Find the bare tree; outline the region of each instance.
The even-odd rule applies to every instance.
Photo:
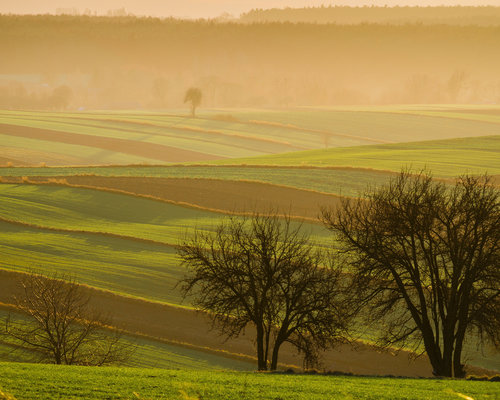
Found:
[[[345,200],[339,210],[324,209],[322,218],[327,227],[334,232],[341,244],[354,280],[353,285],[372,319],[386,331],[380,342],[386,345],[413,345],[417,349],[423,346],[436,375],[461,377],[465,374],[461,351],[467,338],[473,341],[489,339],[498,347],[500,343],[500,216],[499,191],[491,185],[488,177],[463,176],[453,186],[434,181],[430,175],[424,172],[414,175],[403,171],[397,179],[392,180],[389,185],[366,193],[364,199]]]
[[[200,309],[209,312],[215,324],[227,338],[236,337],[249,325],[255,327],[258,365],[258,370],[277,369],[278,356],[281,345],[287,341],[305,355],[305,361],[309,366],[317,361],[317,352],[345,339],[348,325],[348,311],[344,306],[341,288],[340,271],[332,266],[321,266],[322,256],[309,242],[309,237],[288,218],[283,219],[273,216],[255,214],[248,218],[233,217],[222,223],[211,233],[197,231],[180,245],[179,254],[188,272],[182,283],[183,292],[194,296],[194,305]]]
[[[191,103],[191,113],[192,117],[195,117],[196,108],[201,104],[202,98],[202,93],[200,89],[195,87],[190,87],[186,92],[184,100],[184,103],[189,102]]]
[[[106,329],[106,321],[99,313],[92,311],[89,305],[90,296],[84,292],[81,286],[72,281],[44,277],[36,274],[30,273],[22,281],[22,295],[15,299],[15,304],[20,313],[25,315],[14,317],[10,315],[5,319],[5,328],[4,335],[18,348],[30,351],[42,362],[49,362],[57,364],[102,366],[108,364],[123,362],[130,356],[130,347],[124,343],[119,333],[113,333]]]

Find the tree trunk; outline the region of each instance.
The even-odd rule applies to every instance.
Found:
[[[279,349],[282,343],[282,341],[278,338],[275,342],[273,349],[271,364],[270,370],[274,372],[277,368],[278,364],[278,357]]]
[[[269,355],[269,345],[270,333],[268,327],[265,331],[265,335],[264,350],[264,359],[266,363],[266,370],[267,368],[267,363]]]
[[[454,352],[454,334],[453,330],[449,329],[445,329],[445,331],[443,334],[443,354],[441,376],[452,377],[453,354]]]
[[[450,370],[447,375],[447,373],[440,350],[439,345],[435,343],[434,336],[431,329],[427,329],[422,328],[421,331],[424,343],[424,346],[430,362],[433,369],[432,373],[436,376],[451,376],[451,363],[450,366]]]
[[[465,377],[465,371],[464,366],[461,362],[461,355],[463,347],[463,343],[465,336],[465,327],[460,323],[457,335],[453,358],[453,372],[455,378],[461,378]]]
[[[258,325],[257,328],[257,350],[258,366],[258,370],[261,371],[266,371],[267,369],[267,361],[264,356],[265,352],[264,349],[264,331],[263,327]]]

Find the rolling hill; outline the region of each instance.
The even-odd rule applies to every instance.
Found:
[[[91,112],[69,113],[14,111],[0,111],[1,163],[17,165],[75,165],[148,164],[209,161],[214,159],[243,158],[305,150],[416,141],[497,135],[500,131],[500,119],[497,108],[474,109],[399,107],[358,108],[347,109],[295,109],[287,111],[271,110],[208,110],[198,118],[188,118],[180,111],[162,113],[140,112]]]
[[[178,291],[174,289],[175,284],[182,275],[183,270],[175,253],[175,246],[193,228],[209,230],[223,218],[223,214],[140,197],[91,189],[68,187],[56,185],[10,184],[0,184],[1,238],[2,257],[0,267],[24,271],[39,269],[47,273],[56,272],[75,275],[81,283],[127,295],[179,305],[182,300]],[[303,224],[304,229],[311,232],[315,241],[327,245],[329,241],[327,230],[316,224]]]
[[[117,112],[55,113],[0,111],[0,163],[10,166],[0,167],[0,273],[2,277],[0,301],[8,302],[20,273],[28,271],[69,274],[94,294],[96,303],[116,315],[116,327],[126,330],[140,348],[130,365],[169,368],[216,368],[247,369],[253,353],[252,333],[225,344],[216,331],[210,331],[206,316],[195,313],[175,285],[184,272],[175,251],[176,244],[193,227],[208,231],[227,214],[279,209],[307,222],[302,222],[318,245],[331,245],[331,237],[316,221],[321,206],[335,206],[343,196],[359,196],[366,187],[384,184],[404,166],[431,169],[437,178],[449,179],[465,172],[500,175],[500,113],[497,107],[404,106],[398,107],[349,107],[329,109],[261,110],[211,110],[194,119],[171,113]],[[429,368],[425,357],[409,364],[406,354],[380,354],[364,342],[356,352],[347,345],[325,354],[325,366],[363,373],[400,373],[410,375],[428,375]],[[500,369],[497,356],[468,349],[467,356],[473,364],[492,369]],[[297,358],[291,348],[283,348],[282,365],[297,365]]]
[[[499,156],[500,142],[500,135],[471,138],[465,138],[409,143],[378,145],[316,150],[242,159],[233,159],[223,162],[232,165],[244,164],[249,165],[288,166],[339,167],[370,168],[380,170],[398,171],[404,166],[410,166],[414,169],[427,168],[439,177],[453,177],[465,173],[482,174],[487,172],[491,175],[498,175],[500,171],[500,160]]]

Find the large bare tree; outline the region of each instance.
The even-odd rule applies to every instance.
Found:
[[[435,375],[462,377],[465,373],[462,356],[465,341],[490,340],[498,347],[500,342],[500,194],[488,177],[465,176],[457,179],[454,185],[437,182],[426,172],[412,174],[405,171],[387,185],[367,192],[363,199],[345,200],[338,209],[323,209],[323,222],[333,231],[340,242],[353,278],[353,285],[370,316],[386,333],[380,337],[385,345],[412,345],[426,350]]]
[[[7,340],[15,346],[30,352],[43,362],[73,365],[91,365],[98,366],[122,362],[130,356],[131,347],[123,341],[120,334],[112,332],[106,329],[106,319],[99,313],[90,309],[90,296],[81,286],[70,280],[50,278],[32,273],[26,275],[22,281],[22,294],[13,300],[20,315],[13,316],[9,315],[5,320],[4,334]]]
[[[332,346],[335,342],[345,340],[348,321],[348,309],[344,307],[344,298],[342,294],[340,271],[332,266],[322,265],[322,255],[310,244],[308,236],[288,218],[281,219],[276,216],[254,214],[248,218],[230,217],[212,232],[197,231],[180,245],[179,253],[188,272],[182,282],[184,294],[193,296],[195,307],[209,312],[214,322],[227,337],[236,337],[249,325],[255,327],[258,365],[259,370],[276,369],[278,365],[278,356],[281,345],[287,341],[295,346],[305,357],[305,363],[310,366],[317,361],[317,351]]]

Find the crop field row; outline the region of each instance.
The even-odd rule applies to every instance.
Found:
[[[262,120],[270,123],[285,124],[306,129],[333,131],[359,137],[366,137],[387,142],[406,142],[490,135],[500,132],[500,120],[475,113],[472,109],[471,113],[455,113],[451,110],[432,111],[424,110],[399,110],[392,107],[379,107],[371,109],[354,108],[350,110],[334,109],[311,109],[287,111],[251,112],[234,113],[235,117],[250,120]],[[464,119],[468,115],[472,116],[468,119]],[[442,118],[444,113],[447,118]]]
[[[9,177],[34,177],[38,176],[51,177],[66,177],[80,175],[91,175],[107,177],[141,177],[187,179],[212,179],[234,181],[247,181],[260,182],[322,192],[354,197],[359,196],[368,185],[379,185],[387,182],[394,173],[359,169],[345,168],[334,169],[318,168],[257,167],[245,166],[138,166],[94,167],[61,167],[39,168],[19,167],[13,168],[5,167],[0,169],[0,176]]]
[[[243,158],[305,150],[428,140],[497,135],[500,131],[498,116],[480,112],[484,109],[461,110],[443,108],[438,110],[380,107],[369,109],[296,109],[284,111],[276,110],[210,110],[200,114],[200,118],[188,118],[178,110],[162,113],[114,112],[110,113],[98,112],[67,113],[0,111],[0,137],[2,144],[2,163],[11,162],[17,165],[35,165],[43,162],[50,165],[127,164],[135,163],[188,162],[221,158]]]
[[[244,159],[234,159],[215,162],[219,164],[227,164],[234,165],[238,164],[259,165],[294,166],[300,165],[309,166],[331,167],[336,166],[342,167],[349,166],[357,168],[371,168],[381,170],[399,171],[404,166],[416,169],[427,168],[439,177],[453,177],[465,173],[482,174],[486,172],[492,175],[500,175],[500,135],[483,137],[443,140],[436,140],[425,142],[351,147],[306,151]]]
[[[426,379],[405,379],[370,377],[323,376],[232,372],[194,371],[185,370],[179,371],[103,367],[103,368],[70,367],[49,365],[32,365],[9,363],[0,363],[0,389],[18,400],[55,399],[153,399],[157,400],[192,399],[223,400],[227,399],[256,400],[281,399],[300,400],[330,399],[335,400],[353,399],[406,400],[452,400],[463,399],[486,400],[497,399],[500,395],[500,386],[493,382]]]
[[[218,161],[218,166],[198,165],[85,167],[31,168],[19,167],[13,168],[5,167],[0,169],[0,176],[65,176],[80,175],[148,177],[220,179],[235,181],[256,181],[347,196],[359,196],[368,185],[375,186],[385,183],[403,167],[410,167],[416,170],[427,167],[437,177],[451,178],[466,173],[500,175],[500,136],[482,137],[399,144],[364,146],[297,152],[263,157]]]
[[[22,271],[42,269],[46,273],[56,272],[74,275],[79,282],[124,294],[153,300],[176,304],[181,302],[180,293],[173,288],[183,272],[173,247],[194,227],[210,230],[224,215],[142,198],[87,189],[40,185],[22,185],[0,184],[0,211],[4,222],[0,223],[1,248],[3,256],[0,264],[2,268]],[[326,245],[331,243],[328,232],[322,226],[314,224],[304,224],[304,228],[312,234],[316,243]]]
[[[179,305],[182,300],[180,293],[174,288],[184,271],[180,266],[174,248],[168,246],[152,244],[130,240],[83,233],[65,233],[0,222],[1,254],[0,267],[4,269],[27,272],[32,271],[47,275],[58,274],[72,276],[80,283],[126,295]]]
[[[74,176],[50,177],[37,176],[28,178],[29,183],[43,183],[92,188],[109,191],[130,194],[142,197],[159,199],[177,204],[190,205],[205,209],[227,213],[240,213],[259,212],[263,213],[276,212],[282,214],[287,213],[294,217],[304,218],[316,223],[322,207],[330,207],[338,205],[341,199],[339,196],[264,183],[245,181],[235,181],[210,179],[139,177],[112,177],[83,175]],[[2,177],[3,183],[24,183],[27,178],[13,177]]]
[[[154,340],[142,337],[123,334],[122,339],[130,352],[130,357],[124,364],[124,366],[140,368],[188,369],[205,370],[234,370],[249,371],[253,370],[253,364],[249,362],[234,359],[211,353],[205,352],[195,349],[166,343],[158,340]],[[36,357],[25,350],[11,346],[8,341],[0,340],[0,361],[19,362],[34,362]],[[0,309],[0,317],[2,320],[10,313],[12,319],[24,318],[20,314],[12,313],[5,309]]]
[[[42,227],[75,231],[106,233],[174,245],[193,227],[204,230],[211,230],[220,220],[223,215],[190,207],[185,207],[139,197],[82,188],[42,185],[10,184],[0,184],[0,212],[3,218],[10,221],[23,223]],[[324,238],[327,232],[322,226],[315,224],[303,224],[303,228],[312,234],[314,240],[318,243],[325,243]]]
[[[185,234],[187,227],[196,226],[203,228],[210,228],[220,217],[216,214],[135,197],[90,190],[48,186],[26,185],[15,185],[1,184],[0,189],[0,210],[2,217],[8,220],[49,228],[74,230],[74,231],[110,233],[132,238],[144,239],[166,244],[176,244],[179,238]]]
[[[207,118],[194,120],[183,116],[127,116],[86,114],[81,115],[11,114],[0,114],[0,134],[2,134],[4,146],[21,148],[27,144],[26,139],[32,140],[30,148],[43,149],[43,141],[51,142],[53,147],[47,150],[51,158],[44,161],[54,166],[55,152],[63,155],[68,146],[83,145],[84,157],[93,159],[97,164],[105,164],[113,161],[110,153],[99,162],[97,151],[109,151],[112,146],[122,159],[125,154],[131,157],[129,163],[134,163],[139,156],[147,162],[165,161],[170,162],[205,160],[216,158],[253,156],[323,147],[321,134],[281,127],[220,121]],[[332,145],[356,145],[370,142],[370,141],[341,137],[332,140]],[[149,148],[154,145],[159,148],[163,146],[176,149],[178,154],[160,154]],[[4,157],[14,158],[19,155],[4,151]],[[84,163],[84,158],[73,160],[78,164]],[[59,165],[66,160],[62,158]]]

